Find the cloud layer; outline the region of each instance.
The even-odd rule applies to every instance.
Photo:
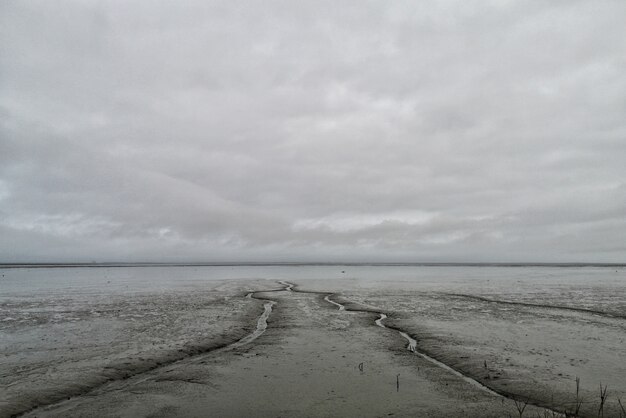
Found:
[[[623,1],[364,2],[108,1],[4,2],[0,5],[0,261],[215,260],[424,261],[624,261],[626,254],[626,5]]]

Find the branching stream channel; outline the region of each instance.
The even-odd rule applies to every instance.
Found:
[[[323,300],[334,306],[341,311],[361,312],[370,314],[375,313],[379,317],[373,322],[377,326],[384,329],[391,329],[397,331],[401,337],[407,341],[407,350],[421,357],[447,372],[451,373],[483,391],[499,397],[518,401],[523,398],[507,393],[502,393],[485,385],[460,371],[420,351],[416,340],[404,330],[391,326],[387,326],[382,322],[388,317],[385,313],[370,309],[360,309],[353,306],[348,307],[332,299],[336,295],[335,293],[300,290],[295,284],[284,281],[279,281],[283,288],[246,293],[246,298],[263,301],[264,310],[257,320],[256,329],[234,342],[221,345],[216,345],[204,347],[194,347],[164,361],[159,361],[147,366],[138,368],[97,380],[91,384],[70,390],[64,393],[59,393],[44,399],[24,410],[16,411],[10,416],[19,416],[36,409],[56,404],[72,397],[83,396],[107,384],[147,373],[159,368],[173,364],[186,359],[218,350],[231,350],[249,344],[261,336],[266,330],[268,325],[267,321],[272,312],[274,307],[278,302],[269,298],[256,295],[276,292],[293,292],[315,294],[322,296]],[[562,411],[549,409],[544,405],[531,399],[523,399],[527,404],[536,406],[559,416],[564,416]]]
[[[409,351],[419,356],[444,370],[455,375],[475,387],[492,395],[511,400],[522,400],[522,397],[516,397],[510,394],[497,391],[489,387],[456,369],[418,350],[417,345],[417,340],[413,338],[405,331],[395,327],[389,327],[382,323],[389,316],[382,312],[375,312],[380,317],[374,321],[376,326],[386,329],[392,329],[398,332],[401,337],[405,339],[408,343],[406,347]],[[295,284],[284,281],[279,281],[281,285],[285,286],[284,291],[289,291],[305,293],[311,293],[323,295],[325,301],[335,306],[341,311],[361,312],[370,313],[375,311],[367,309],[348,308],[344,305],[331,299],[336,294],[332,293],[299,290]],[[562,417],[566,416],[562,411],[549,408],[542,404],[531,399],[523,398],[523,401],[530,405],[535,406],[557,416]]]

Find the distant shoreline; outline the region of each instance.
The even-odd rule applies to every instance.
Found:
[[[330,266],[377,267],[495,267],[591,267],[626,268],[626,263],[549,263],[531,262],[525,263],[519,262],[515,263],[499,262],[490,263],[450,262],[409,262],[405,263],[379,262],[205,262],[173,263],[143,262],[107,262],[103,263],[0,263],[0,269],[39,268],[120,268],[125,267],[129,268],[152,267],[273,267]]]

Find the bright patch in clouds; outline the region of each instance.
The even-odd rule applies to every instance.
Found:
[[[396,223],[410,225],[426,224],[428,221],[433,219],[437,215],[423,212],[415,212],[411,213],[364,214],[352,213],[338,214],[316,219],[309,219],[299,220],[295,222],[293,227],[294,231],[320,229],[327,229],[334,232],[347,232],[356,231],[382,225],[386,223]]]

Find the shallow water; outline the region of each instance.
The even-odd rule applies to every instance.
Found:
[[[328,295],[324,297],[324,300],[338,307],[338,310],[342,311],[345,310],[345,306],[330,299],[330,295]]]
[[[257,321],[257,325],[255,330],[250,334],[244,337],[238,341],[230,345],[231,348],[236,348],[250,343],[256,339],[264,333],[267,328],[267,321],[272,311],[272,308],[275,303],[274,301],[269,301],[264,304],[264,311]]]

